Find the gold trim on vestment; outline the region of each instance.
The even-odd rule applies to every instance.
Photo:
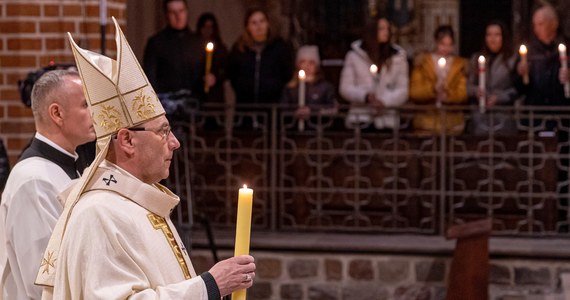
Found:
[[[159,228],[163,232],[181,268],[184,275],[185,279],[190,279],[191,277],[189,270],[181,250],[176,240],[172,231],[166,222],[165,218],[159,216],[153,213],[149,213],[147,216],[154,229],[158,230]]]

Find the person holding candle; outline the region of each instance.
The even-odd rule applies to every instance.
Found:
[[[364,37],[360,40],[354,41],[351,45],[351,50],[347,53],[341,74],[339,91],[341,96],[352,104],[345,121],[346,127],[351,128],[364,125],[377,129],[396,129],[400,128],[399,112],[393,109],[404,104],[408,98],[408,64],[405,50],[399,46],[391,42],[391,25],[386,17],[378,17],[368,21]]]
[[[208,271],[197,276],[187,252],[169,216],[180,199],[158,182],[168,176],[173,153],[180,145],[165,116],[165,111],[140,67],[117,22],[113,19],[118,37],[116,47],[124,50],[114,63],[116,68],[103,68],[110,58],[82,49],[70,38],[78,69],[82,77],[88,105],[94,118],[93,122],[100,150],[95,160],[75,185],[65,192],[65,206],[52,234],[36,277],[36,283],[44,287],[42,299],[219,299],[223,296],[252,286],[255,275],[255,264],[252,256],[240,255],[218,262]]]
[[[305,120],[309,118],[314,109],[318,109],[318,112],[323,115],[332,115],[336,113],[338,109],[338,105],[334,88],[332,84],[324,79],[320,67],[320,59],[318,46],[306,45],[298,48],[296,59],[296,66],[297,72],[285,87],[282,94],[281,103],[287,104],[290,107],[295,107],[295,118]],[[305,97],[304,105],[299,104],[300,93],[304,93]],[[300,70],[304,71],[305,78],[299,78],[298,73]],[[300,87],[301,80],[305,80],[305,89]]]
[[[188,6],[186,0],[164,0],[163,5],[167,23],[166,27],[148,39],[144,52],[143,65],[145,71],[151,84],[156,87],[156,91],[162,99],[168,99],[168,95],[183,91],[191,96],[185,99],[186,105],[191,106],[205,99],[204,85],[211,87],[215,85],[216,79],[214,75],[204,78],[205,66],[205,50],[206,42],[202,41],[198,35],[191,31],[188,25]]]
[[[210,72],[204,76],[205,85],[208,87],[208,91],[205,96],[205,102],[210,103],[225,103],[225,95],[224,84],[227,78],[227,68],[228,52],[227,48],[223,42],[221,37],[217,20],[213,14],[208,12],[209,13],[204,13],[199,16],[196,26],[197,33],[199,36],[205,49],[208,43],[212,42],[213,48]],[[207,58],[207,53],[204,54]]]
[[[428,104],[436,107],[440,104],[445,106],[463,104],[467,103],[467,91],[466,76],[467,64],[464,59],[454,54],[455,40],[453,28],[448,25],[442,25],[437,28],[434,34],[436,48],[434,52],[421,54],[416,58],[414,67],[412,71],[410,86],[410,100],[417,104]],[[414,116],[413,123],[414,127],[418,133],[438,133],[443,130],[450,134],[459,134],[463,132],[465,126],[463,113],[450,110],[443,111],[426,108],[427,112],[419,112]]]
[[[470,69],[467,84],[467,93],[471,103],[478,105],[481,98],[487,111],[484,114],[479,111],[473,114],[468,124],[468,132],[477,135],[488,134],[490,129],[495,131],[493,132],[507,135],[516,133],[516,122],[509,114],[509,112],[504,112],[493,110],[494,106],[512,106],[519,95],[515,86],[515,82],[517,77],[515,67],[517,58],[511,44],[510,35],[506,26],[502,21],[491,21],[486,27],[482,50],[472,55],[470,62]],[[480,57],[484,57],[484,69],[485,89],[480,89]]]
[[[529,81],[528,85],[520,84],[522,90],[526,95],[525,100],[525,104],[529,105],[546,106],[566,106],[570,104],[570,99],[566,99],[564,92],[564,86],[568,81],[568,72],[563,69],[560,61],[559,44],[568,45],[568,40],[558,33],[559,22],[557,14],[553,7],[548,4],[537,9],[533,14],[532,21],[533,35],[528,45],[527,64],[524,60],[520,60],[517,65],[517,71],[520,76],[527,74],[529,75]],[[555,124],[550,125],[548,129],[552,129]]]

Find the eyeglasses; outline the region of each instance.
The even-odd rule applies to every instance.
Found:
[[[128,130],[133,131],[150,131],[155,133],[156,134],[160,135],[163,139],[167,139],[171,131],[171,129],[170,125],[166,125],[162,127],[157,129],[148,128],[136,127],[132,128],[128,128]]]

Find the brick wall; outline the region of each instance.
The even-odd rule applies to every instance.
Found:
[[[8,150],[12,166],[22,150],[34,133],[34,125],[31,110],[22,104],[17,87],[18,80],[25,78],[28,72],[46,66],[51,61],[58,63],[70,63],[74,62],[67,38],[66,32],[70,32],[81,47],[94,51],[100,52],[99,0],[3,0],[0,4],[0,136]],[[114,55],[114,30],[111,25],[110,16],[115,16],[125,32],[127,0],[108,0],[108,23],[106,33],[107,55]]]
[[[255,257],[257,270],[254,286],[248,292],[248,300],[438,300],[445,300],[445,288],[452,257],[444,256],[435,257],[429,256],[409,255],[318,253],[253,251],[251,254]],[[489,300],[516,300],[563,299],[559,274],[570,272],[570,262],[566,260],[494,258],[490,260],[489,291]],[[207,270],[214,265],[210,251],[195,248],[192,252],[192,262],[198,274]],[[220,251],[221,257],[231,256],[232,252]]]

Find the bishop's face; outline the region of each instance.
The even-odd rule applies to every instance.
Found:
[[[164,115],[145,123],[137,127],[146,129],[143,131],[136,131],[136,156],[140,166],[139,173],[139,179],[146,183],[151,184],[157,183],[161,180],[167,178],[169,174],[169,170],[174,151],[180,147],[180,143],[170,130],[170,126],[167,119]]]

